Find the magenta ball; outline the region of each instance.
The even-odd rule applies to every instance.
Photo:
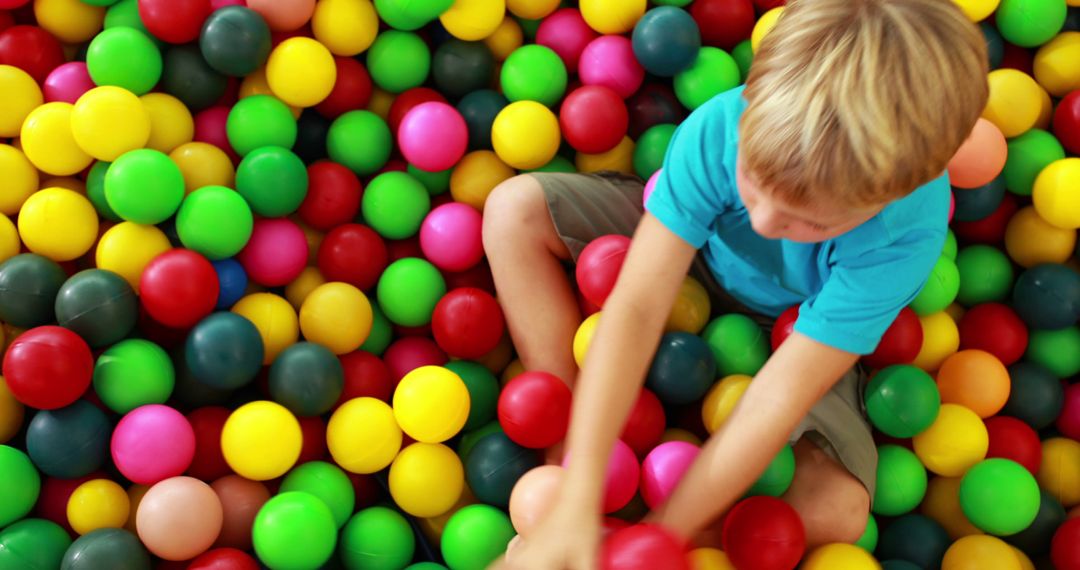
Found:
[[[452,202],[434,208],[425,218],[420,231],[420,245],[425,257],[440,269],[453,272],[465,271],[479,263],[484,254],[482,240],[482,218],[480,213],[470,206],[459,202]]]
[[[652,450],[646,457],[641,466],[641,488],[642,496],[646,504],[652,509],[662,504],[672,492],[701,450],[693,444],[681,441],[672,441],[661,444]]]
[[[152,485],[165,479],[183,474],[191,464],[195,453],[195,436],[193,428],[183,414],[168,406],[154,404],[139,407],[125,415],[116,426],[111,439],[111,452],[114,463],[122,474],[134,483]]]
[[[293,281],[303,270],[308,258],[308,244],[302,229],[295,223],[287,219],[261,219],[254,223],[252,234],[248,242],[237,257],[250,279],[265,286],[273,287],[286,285]]]
[[[650,176],[645,185],[643,193],[643,205],[645,205],[655,188],[655,186],[663,169],[659,169]]]
[[[574,8],[561,8],[542,20],[536,32],[536,43],[550,48],[558,54],[563,61],[569,73],[577,72],[582,53],[590,42],[599,36],[586,22],[578,9]]]
[[[1055,425],[1062,434],[1074,440],[1080,440],[1080,382],[1072,385],[1065,389],[1064,396],[1064,401],[1062,410],[1057,419]]]
[[[465,153],[468,141],[468,130],[465,120],[453,106],[442,102],[432,101],[419,104],[407,112],[398,127],[398,142],[405,159],[419,169],[430,172],[439,172],[453,167]]]
[[[193,140],[197,142],[203,142],[211,144],[225,151],[235,158],[232,148],[228,140],[226,129],[227,118],[232,108],[224,106],[214,106],[199,112],[194,116],[194,124],[195,128]]]
[[[86,63],[73,61],[58,66],[48,75],[44,83],[43,94],[46,102],[65,102],[73,104],[86,92],[96,87],[89,74]]]
[[[211,5],[213,12],[221,8],[228,6],[246,6],[246,0],[211,0]]]
[[[383,360],[390,373],[394,386],[407,374],[417,368],[430,365],[441,366],[448,362],[448,357],[433,340],[427,337],[414,336],[410,337],[407,336],[396,341],[387,348],[383,355]]]
[[[603,506],[605,513],[611,513],[619,510],[626,506],[637,492],[640,474],[640,466],[633,451],[627,444],[620,440],[616,440],[608,465],[605,482],[605,492]]]
[[[584,85],[603,85],[612,89],[625,99],[634,94],[642,84],[645,74],[644,68],[638,63],[634,55],[631,39],[616,35],[605,35],[597,38],[589,43],[582,53],[579,63],[579,77]]]
[[[955,194],[950,193],[950,205],[948,217],[948,222],[951,223],[953,219],[955,213],[956,203],[955,198]]]

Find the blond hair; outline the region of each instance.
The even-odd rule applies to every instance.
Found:
[[[740,154],[745,170],[764,188],[799,206],[831,198],[853,208],[880,205],[902,197],[943,173],[949,160],[969,134],[987,101],[987,54],[984,36],[951,0],[792,0],[758,48],[743,92],[748,104],[740,123]]]

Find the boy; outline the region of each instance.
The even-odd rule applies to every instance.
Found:
[[[876,476],[876,450],[861,407],[859,376],[852,371],[860,355],[871,353],[897,313],[917,295],[941,251],[947,229],[949,186],[944,167],[971,130],[987,99],[987,58],[983,36],[950,0],[791,0],[775,28],[761,43],[745,86],[717,96],[690,115],[673,137],[655,190],[641,214],[641,185],[624,177],[546,174],[519,176],[500,185],[486,201],[484,243],[514,342],[525,367],[549,371],[577,385],[567,445],[570,464],[556,503],[513,555],[514,568],[585,569],[596,566],[600,532],[600,506],[606,459],[635,400],[669,312],[689,268],[726,307],[774,317],[791,305],[801,306],[794,332],[760,370],[723,427],[713,434],[669,500],[648,517],[687,541],[732,505],[755,480],[785,443],[793,443],[797,466],[794,482],[784,497],[803,518],[810,547],[831,542],[855,542],[864,530]],[[572,338],[581,318],[563,266],[599,235],[633,232],[634,238],[617,283],[607,300],[586,361],[578,373],[571,355]]]

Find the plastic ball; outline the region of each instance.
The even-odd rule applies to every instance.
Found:
[[[258,570],[258,565],[255,558],[243,551],[233,548],[219,548],[209,550],[192,560],[187,568],[191,570]]]
[[[247,154],[238,167],[236,173],[236,189],[251,206],[252,210],[258,215],[266,217],[279,217],[288,215],[296,211],[304,200],[309,181],[307,171],[302,160],[289,150],[274,146],[269,146],[256,149]]]
[[[441,298],[436,306],[432,316],[432,331],[435,340],[442,349],[452,356],[460,358],[480,358],[494,350],[503,337],[505,328],[502,310],[493,296],[485,291],[472,287],[460,287],[451,291]]]
[[[1080,150],[1080,95],[1074,91],[1063,98],[1056,107],[1053,116],[1053,130],[1064,148],[1075,154]]]
[[[124,27],[114,27],[100,32],[90,43],[86,58],[88,71],[95,84],[100,86],[109,85],[125,88],[137,95],[142,95],[150,91],[162,77],[163,65],[162,55],[152,40],[144,33],[134,28]]]
[[[379,17],[382,13],[376,14],[376,8],[368,1],[353,2],[345,0],[333,0],[316,4],[311,20],[311,25],[314,38],[327,47],[333,55],[350,57],[358,54],[369,48],[375,39],[378,31]]]
[[[428,47],[419,36],[413,33],[394,30],[388,30],[378,35],[367,53],[368,69],[375,84],[391,93],[400,93],[414,87],[420,86],[427,79],[431,64],[431,54]]]
[[[441,553],[448,566],[455,570],[480,570],[487,567],[506,551],[507,546],[514,535],[514,530],[508,515],[499,509],[488,505],[469,505],[455,512],[446,524],[441,537]]]
[[[671,405],[687,404],[700,400],[713,384],[717,374],[715,361],[708,344],[696,335],[683,332],[666,333],[662,339],[648,371],[645,384],[665,403]]]
[[[322,500],[308,493],[293,491],[275,496],[264,505],[255,519],[253,529],[253,540],[255,551],[260,560],[272,567],[316,568],[322,565],[332,556],[337,542],[337,529],[332,512]]]
[[[946,552],[941,565],[942,570],[963,570],[986,567],[989,565],[1002,570],[1022,570],[1018,559],[1009,545],[1000,539],[991,536],[981,535],[963,537],[954,543]]]
[[[68,261],[82,256],[93,246],[98,234],[98,224],[97,215],[91,203],[83,196],[76,192],[62,188],[47,188],[31,195],[22,206],[18,220],[18,230],[23,242],[30,251],[57,261]]]
[[[343,560],[348,567],[389,567],[400,568],[412,561],[416,546],[416,539],[408,522],[401,514],[389,508],[378,506],[364,509],[352,516],[342,531],[340,551]]]
[[[45,101],[42,90],[31,75],[18,67],[10,65],[0,65],[0,84],[4,90],[4,107],[0,115],[0,136],[11,137],[18,135],[25,118]],[[47,79],[44,87],[48,88]],[[65,101],[71,104],[75,101]],[[52,101],[57,99],[48,99]]]
[[[595,305],[602,306],[615,284],[630,245],[630,238],[620,235],[609,235],[599,237],[588,243],[578,256],[575,274],[578,287],[585,298]]]
[[[149,139],[151,132],[150,114],[139,98],[125,89],[118,87],[104,86],[92,89],[81,96],[75,104],[71,116],[71,129],[75,140],[83,150],[98,160],[113,161],[126,152],[144,147]]]
[[[994,123],[1006,138],[1012,138],[1022,134],[1035,126],[1041,107],[1041,88],[1029,75],[1014,69],[1000,69],[989,72],[988,78],[990,93],[987,105],[981,116]]]
[[[776,25],[783,12],[783,5],[779,6],[772,6],[763,9],[763,13],[753,27],[750,37],[752,52],[756,54],[762,41]]]
[[[553,158],[558,148],[560,138],[558,120],[548,108],[538,102],[525,100],[512,103],[499,112],[492,126],[492,141],[495,152],[502,161],[514,168],[527,169],[543,166]]]
[[[227,420],[222,433],[222,452],[230,467],[238,474],[246,478],[258,481],[270,480],[285,474],[296,462],[301,450],[302,436],[299,423],[294,415],[282,405],[267,401],[255,401],[237,408]]]
[[[512,177],[516,174],[515,170],[502,161],[495,152],[484,150],[472,152],[466,155],[453,170],[450,181],[450,192],[455,201],[464,203],[482,212],[487,197],[498,184]]]
[[[1032,328],[1047,329],[1057,329],[1067,326],[1080,318],[1080,277],[1073,271],[1060,264],[1045,264],[1035,266],[1021,274],[1016,283],[1013,293],[1012,305],[1018,315]]]
[[[470,488],[481,501],[502,508],[507,508],[513,487],[524,474],[541,464],[538,456],[535,451],[515,444],[502,431],[485,436],[476,443],[464,461],[466,478]]]
[[[662,77],[672,77],[693,65],[701,47],[701,34],[696,21],[684,10],[671,6],[661,6],[646,13],[635,25],[632,36],[635,57],[649,73]]]
[[[433,172],[445,170],[454,166],[465,153],[468,139],[467,127],[464,120],[455,108],[445,103],[437,102],[427,102],[416,106],[406,114],[399,127],[397,134],[399,145],[406,160],[420,169]]]
[[[1025,529],[1034,521],[1039,509],[1039,489],[1034,476],[1016,462],[994,457],[975,465],[963,478],[960,488],[960,501],[965,516],[981,529],[995,535],[1010,535]]]
[[[334,229],[326,235],[318,250],[318,269],[327,280],[344,282],[363,290],[369,290],[374,286],[387,264],[387,253],[385,244],[376,232],[369,227],[358,224],[344,224]]]
[[[251,548],[251,538],[252,524],[259,510],[270,498],[270,493],[262,483],[245,479],[237,475],[228,475],[214,481],[211,486],[217,495],[222,506],[223,514],[222,530],[215,545],[247,550]]]
[[[535,40],[537,44],[545,46],[553,50],[560,56],[568,72],[576,72],[582,53],[589,42],[598,37],[597,33],[588,26],[578,9],[572,8],[562,8],[543,18],[537,30]]]
[[[548,47],[534,44],[519,48],[512,53],[503,64],[500,76],[500,83],[503,92],[509,101],[513,102],[529,100],[538,102],[546,106],[553,106],[563,97],[567,82],[567,70],[557,53]]]
[[[343,527],[348,521],[355,508],[355,491],[349,478],[339,467],[323,461],[312,461],[299,466],[291,471],[285,478],[280,489],[281,493],[296,491],[307,492],[321,499],[331,510],[337,527]]]
[[[336,66],[333,56],[325,46],[312,38],[300,37],[292,37],[279,44],[270,54],[266,67],[267,80],[274,94],[287,104],[299,107],[308,107],[316,105],[329,95],[336,80]]]
[[[423,518],[430,518],[440,516],[450,511],[458,501],[463,491],[465,472],[460,458],[449,448],[444,445],[435,443],[415,443],[403,449],[394,460],[389,472],[389,490],[396,504],[408,514]]]
[[[872,513],[887,516],[896,516],[910,512],[923,500],[927,489],[927,477],[926,470],[915,453],[905,448],[894,445],[883,445],[878,448],[877,484],[873,501]]]
[[[1051,494],[1067,508],[1071,508],[1080,503],[1080,468],[1076,467],[1080,464],[1080,443],[1066,437],[1052,437],[1043,441],[1042,446],[1043,461],[1036,475],[1040,487]]]
[[[182,474],[191,463],[195,452],[195,437],[192,427],[185,417],[173,408],[155,404],[140,407],[126,414],[120,421],[113,432],[111,443],[112,458],[120,472],[132,482],[148,485]]]
[[[36,254],[19,254],[0,264],[0,319],[11,325],[26,328],[46,324],[52,321],[54,302],[67,277],[63,269],[54,261]]]
[[[875,427],[884,433],[893,437],[904,438],[916,436],[931,426],[938,414],[941,402],[939,393],[933,379],[925,372],[916,367],[908,365],[895,365],[882,370],[875,375],[865,389],[867,413]]]
[[[221,186],[205,186],[189,194],[180,205],[176,220],[176,226],[180,239],[184,246],[212,260],[218,260],[234,256],[243,249],[251,236],[254,222],[251,209],[240,193]]]
[[[441,269],[449,271],[464,271],[479,263],[483,255],[483,251],[481,235],[482,221],[481,215],[474,209],[465,204],[455,203],[448,203],[432,209],[422,223],[420,231],[420,244],[426,258]]]
[[[793,568],[802,557],[806,547],[806,533],[798,513],[786,503],[774,497],[759,496],[742,500],[730,510],[723,524],[722,538],[724,551],[735,567],[760,568],[765,569]]]
[[[634,154],[634,169],[638,176],[647,180],[645,192],[643,194],[643,204],[646,203],[655,185],[654,177],[660,170],[669,145],[677,126],[666,123],[652,126],[642,134],[635,145]],[[653,181],[650,186],[649,181]]]
[[[55,326],[44,326],[31,329],[20,335],[7,348],[3,362],[3,375],[9,389],[18,401],[28,406],[44,410],[50,410],[68,406],[79,398],[89,386],[93,367],[93,358],[85,341],[69,330]]]
[[[78,534],[83,535],[101,528],[121,528],[128,519],[130,508],[129,499],[124,489],[114,482],[106,479],[96,479],[82,484],[73,492],[67,505],[68,518],[72,527]]]
[[[966,247],[958,252],[955,262],[959,276],[959,285],[956,300],[967,307],[990,301],[1000,301],[1008,296],[1013,280],[1013,270],[1010,261],[1000,249],[987,245],[977,244]]]
[[[372,318],[371,306],[365,295],[358,289],[346,283],[327,283],[316,288],[306,298],[300,311],[299,319],[301,331],[307,340],[326,346],[335,354],[344,354],[356,350],[366,339],[371,330]]]
[[[715,433],[730,415],[739,400],[748,387],[752,378],[748,375],[734,374],[723,378],[710,389],[702,403],[702,418],[704,426],[709,433]]]
[[[319,161],[307,167],[308,179],[307,192],[297,212],[303,222],[316,230],[327,231],[352,220],[359,208],[362,190],[359,179],[346,166],[328,161]]]
[[[1052,372],[1037,363],[1022,361],[1008,367],[1011,384],[1009,398],[1001,413],[1022,420],[1035,429],[1041,429],[1053,423],[1063,408],[1063,390],[1060,382]]]
[[[661,444],[652,450],[641,464],[641,491],[643,499],[650,509],[654,509],[660,506],[672,493],[700,451],[700,447],[684,442],[674,441]]]
[[[229,86],[228,79],[209,66],[196,44],[192,43],[169,48],[164,54],[160,90],[173,96],[193,111],[200,111],[213,105],[224,97]],[[253,81],[258,80],[262,82],[260,94],[270,91],[265,85],[265,79],[261,69],[251,74]],[[243,88],[249,85],[246,81],[241,87],[241,98],[255,93],[244,92]]]
[[[453,37],[467,41],[477,41],[488,37],[498,28],[505,16],[506,2],[502,0],[468,0],[454,3],[439,15],[439,20],[442,25]]]
[[[959,352],[947,358],[942,364],[937,376],[938,385],[943,403],[955,403],[965,406],[983,418],[990,417],[999,411],[1008,399],[1010,385],[1008,371],[999,359],[987,352],[975,349],[967,349]]]
[[[377,293],[379,305],[391,322],[405,326],[420,326],[430,323],[432,314],[438,302],[446,292],[445,280],[436,268],[428,262],[415,258],[405,258],[390,264],[379,279]]]
[[[200,29],[212,10],[209,0],[183,0],[178,2],[162,0],[139,0],[139,14],[147,29],[155,36],[164,41],[178,44],[190,42],[198,38]]]
[[[631,40],[623,36],[605,35],[590,41],[583,50],[579,62],[579,77],[584,85],[600,85],[608,87],[624,98],[628,98],[640,89],[646,70],[636,61]]]
[[[256,12],[244,6],[230,6],[215,11],[206,19],[199,37],[200,50],[207,63],[215,70],[223,74],[236,77],[243,77],[253,72],[265,63],[270,53],[271,45],[271,37],[269,28],[264,19]]]
[[[468,391],[460,377],[444,368],[436,366],[422,366],[405,375],[398,384],[393,397],[394,414],[403,431],[418,442],[437,443],[447,440],[461,430],[468,416],[469,404]]]
[[[24,407],[14,396],[8,388],[6,382],[0,379],[0,444],[5,443],[13,438],[18,432],[22,430],[25,413]]]
[[[298,29],[311,19],[315,6],[315,0],[248,0],[247,6],[259,13],[266,20],[272,31],[286,32]]]
[[[0,213],[10,216],[17,214],[24,203],[31,195],[39,189],[39,180],[38,171],[22,151],[9,145],[0,145],[0,164],[7,173],[0,189]]]
[[[779,497],[786,493],[793,481],[796,467],[793,448],[789,445],[785,445],[770,463],[747,492],[747,496],[764,495]]]
[[[71,118],[74,114],[74,105],[62,102],[50,102],[35,108],[26,117],[19,132],[22,150],[29,161],[38,169],[49,174],[64,176],[78,173],[91,164],[92,158],[78,145],[72,131]]]
[[[1029,342],[1026,358],[1031,361],[1041,364],[1060,378],[1067,378],[1080,373],[1080,330],[1075,326],[1054,330],[1035,330],[1029,336]]]
[[[1057,529],[1052,540],[1051,551],[1051,560],[1056,568],[1073,568],[1080,564],[1080,550],[1077,546],[1080,535],[1080,519],[1075,518],[1066,521]]]
[[[979,187],[990,182],[1002,171],[1006,161],[1007,150],[1005,138],[995,124],[984,118],[979,118],[971,133],[948,163],[947,168],[950,182],[954,187],[967,189]]]
[[[648,524],[639,524],[615,531],[606,537],[601,547],[601,567],[605,570],[643,570],[653,568],[669,568],[673,570],[690,570],[691,566],[687,558],[686,546],[680,540],[658,525]]]
[[[121,568],[126,566],[136,568],[151,568],[150,555],[139,539],[133,533],[123,529],[111,528],[104,528],[89,533],[75,540],[65,553],[60,567],[72,570],[90,570],[96,568]]]
[[[352,473],[374,473],[383,469],[391,464],[401,447],[402,437],[401,429],[396,422],[393,410],[384,402],[368,396],[350,400],[339,407],[331,417],[327,427],[327,442],[330,453],[336,463]]]
[[[525,535],[544,517],[556,499],[564,476],[564,469],[555,465],[545,465],[533,469],[521,477],[511,493],[508,510],[513,525],[518,534]]]
[[[1080,55],[1080,33],[1074,31],[1060,33],[1040,48],[1034,57],[1034,75],[1037,81],[1054,97],[1063,97],[1070,92],[1080,88],[1080,69],[1074,63]]]
[[[38,473],[30,459],[20,450],[3,444],[0,448],[0,480],[0,487],[3,491],[6,499],[0,506],[0,524],[6,526],[21,519],[29,513],[37,501],[41,487],[41,482]]]
[[[769,341],[758,324],[746,315],[733,313],[718,317],[711,321],[702,334],[702,338],[709,344],[717,363],[718,375],[725,376],[736,374],[754,375],[763,366],[768,356]]]
[[[405,239],[414,235],[419,231],[425,217],[430,210],[430,197],[426,189],[420,182],[408,174],[401,172],[386,172],[375,177],[366,188],[360,205],[365,220],[385,239]]]
[[[65,553],[72,543],[71,538],[63,528],[50,521],[38,518],[29,518],[10,525],[0,532],[0,543],[4,546],[0,556],[0,567],[11,568],[60,568]]]
[[[964,314],[959,323],[962,350],[975,349],[986,351],[1008,366],[1020,359],[1028,345],[1028,331],[1024,324],[1014,311],[1005,305],[994,303],[986,303],[972,308]]]
[[[944,528],[932,519],[919,514],[908,514],[896,519],[886,526],[881,533],[875,554],[882,560],[894,559],[908,561],[920,567],[934,567],[939,565],[950,543],[950,539]]]
[[[150,149],[141,149],[128,152],[118,158],[109,168],[105,176],[105,193],[110,207],[123,219],[141,224],[156,224],[165,221],[177,211],[184,196],[184,180],[179,169],[166,154]]]
[[[242,99],[234,105],[229,112],[226,126],[228,141],[239,155],[244,156],[253,150],[266,146],[278,146],[288,150],[296,143],[297,133],[296,122],[285,103],[270,95],[254,95]]]
[[[1080,200],[1077,189],[1076,181],[1080,175],[1080,158],[1066,158],[1052,163],[1045,167],[1035,180],[1032,194],[1035,210],[1045,221],[1058,228],[1075,230],[1080,227]]]
[[[125,222],[108,229],[100,239],[96,252],[96,263],[98,268],[112,271],[123,277],[137,292],[143,271],[150,262],[171,249],[171,245],[163,232],[157,227]]]
[[[611,2],[607,0],[587,0],[581,4],[582,16],[592,29],[602,34],[621,34],[631,31],[644,14],[646,7],[646,3],[637,1],[617,2]]]
[[[364,110],[348,111],[340,116],[332,123],[327,139],[327,143],[330,159],[347,167],[359,176],[366,176],[374,173],[384,166],[390,155],[392,143],[392,134],[385,121],[373,112]]]
[[[168,355],[162,348],[152,342],[141,339],[127,339],[112,346],[102,353],[95,364],[93,380],[95,391],[108,408],[119,414],[125,414],[141,406],[149,404],[164,404],[172,393],[175,381],[175,373]]]
[[[337,56],[335,60],[337,79],[329,95],[315,108],[321,115],[329,119],[334,119],[347,112],[354,109],[366,108],[371,100],[372,94],[372,80],[365,66],[357,60],[351,57]],[[360,2],[359,6],[365,5]]]
[[[282,350],[296,341],[299,335],[298,317],[295,311],[284,298],[268,293],[256,293],[243,298],[233,306],[232,311],[252,322],[258,330],[264,347],[263,364],[270,364]]]
[[[953,196],[955,204],[954,219],[962,221],[975,221],[983,219],[992,214],[1001,205],[1006,189],[1006,177],[998,176],[985,185],[972,189],[961,191],[954,191]]]
[[[1061,413],[1058,417],[1055,424],[1058,429],[1063,435],[1080,441],[1080,389],[1075,385],[1071,385],[1065,389],[1064,398],[1064,402]]]
[[[187,250],[175,249],[158,256],[147,265],[140,278],[140,293],[143,306],[154,319],[167,326],[181,329],[190,327],[209,314],[215,306],[218,290],[217,274],[212,265],[203,256]]]
[[[1002,0],[996,12],[996,24],[1002,35],[1009,43],[1022,47],[1035,47],[1043,44],[1050,40],[1061,30],[1066,18],[1066,3],[1050,0]]]
[[[44,410],[36,413],[28,426],[26,436],[26,450],[35,466],[47,475],[65,479],[74,479],[92,473],[103,465],[107,456],[108,438],[111,428],[109,420],[100,409],[85,401],[77,401],[71,405],[55,410]]]
[[[164,93],[149,93],[139,98],[149,114],[151,126],[149,138],[146,143],[146,147],[166,153],[170,153],[178,147],[192,141],[194,134],[194,119],[184,103],[174,96]]]
[[[1021,420],[1006,416],[998,416],[989,419],[985,422],[989,437],[989,447],[987,453],[987,458],[1002,458],[1011,460],[1021,465],[1034,475],[1038,470],[1042,461],[1042,454],[1041,443],[1037,434],[1033,429]]]
[[[503,20],[489,36],[483,39],[483,42],[497,61],[504,61],[515,50],[523,45],[524,39],[524,34],[521,26],[515,18],[504,18]]]
[[[316,416],[327,411],[339,400],[344,384],[343,370],[340,363],[333,353],[321,345],[308,342],[301,342],[287,348],[278,355],[269,371],[269,390],[275,401],[281,403],[293,413],[300,417]]]
[[[909,306],[920,316],[926,316],[941,311],[956,299],[960,286],[960,274],[955,262],[945,257],[940,257],[936,263],[926,284]]]
[[[989,444],[988,433],[985,425],[970,409],[954,404],[944,404],[933,423],[926,430],[914,437],[913,446],[916,454],[929,471],[948,477],[956,477],[962,475],[973,465],[985,458]]]
[[[171,151],[169,156],[179,167],[184,178],[185,186],[185,192],[189,194],[206,186],[222,186],[231,188],[235,186],[235,170],[231,160],[225,151],[211,144],[202,142],[191,142],[182,144]]]
[[[248,275],[254,281],[267,286],[279,286],[286,285],[298,276],[307,262],[308,252],[307,242],[302,230],[293,221],[283,218],[261,219],[254,223],[251,237],[237,257]]]
[[[923,343],[923,332],[916,313],[908,307],[904,307],[898,314],[895,320],[885,332],[873,353],[862,358],[862,363],[867,366],[878,369],[899,364],[909,364],[915,360]],[[774,326],[774,337],[776,329]]]
[[[1034,128],[1008,142],[1008,154],[1003,173],[1004,180],[1009,191],[1019,195],[1030,195],[1035,181],[1039,173],[1048,165],[1058,160],[1065,158],[1065,151],[1058,139],[1046,131]]]
[[[539,371],[524,373],[515,377],[503,388],[498,401],[498,415],[500,424],[508,437],[516,443],[528,448],[541,449],[553,446],[564,438],[569,424],[571,392],[564,382],[554,375]]]
[[[832,570],[836,569],[849,570],[869,570],[881,567],[871,553],[855,545],[840,543],[833,543],[818,547],[811,552],[803,562],[801,568],[808,570]]]

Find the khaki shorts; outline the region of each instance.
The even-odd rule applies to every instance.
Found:
[[[543,189],[554,226],[575,261],[584,247],[595,238],[611,234],[631,236],[643,214],[642,196],[644,184],[640,178],[614,173],[580,174],[552,173],[532,173]],[[862,391],[865,385],[865,374],[857,367],[850,371],[818,402],[790,436],[789,440],[792,444],[804,435],[836,459],[866,487],[872,500],[875,491],[877,460],[877,452],[866,415]],[[689,273],[704,285],[710,296],[714,312],[725,313],[738,312],[753,317],[768,334],[775,319],[754,313],[737,301],[717,283],[703,256],[699,252]]]

